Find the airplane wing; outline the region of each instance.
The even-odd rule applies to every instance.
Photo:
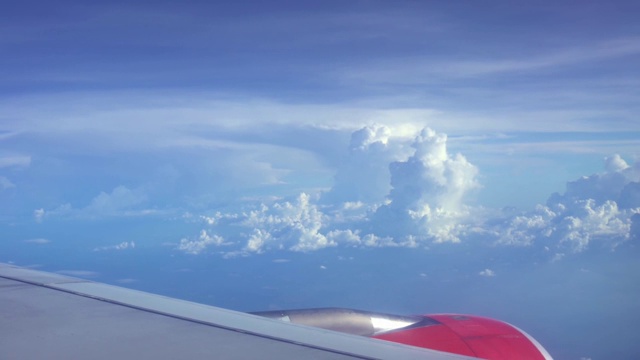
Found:
[[[22,268],[0,263],[0,359],[236,359],[272,358],[277,359],[392,359],[467,360],[476,358],[452,354],[274,320],[262,317],[61,275]]]

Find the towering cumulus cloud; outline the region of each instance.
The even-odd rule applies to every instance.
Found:
[[[463,202],[465,194],[478,186],[476,179],[478,170],[461,155],[449,156],[446,146],[447,137],[443,134],[439,134],[426,127],[415,139],[412,145],[416,152],[405,161],[396,161],[390,164],[391,184],[392,189],[388,197],[388,203],[377,210],[374,216],[375,233],[391,236],[416,236],[420,239],[425,237],[440,242],[450,241],[457,242],[460,234],[464,229],[462,222],[468,214],[468,209]]]
[[[391,131],[388,127],[379,125],[370,125],[352,133],[348,152],[337,170],[332,188],[323,197],[323,202],[327,203],[346,202],[360,202],[369,203],[382,201],[390,188],[389,163],[398,157],[398,147],[390,142]]]
[[[425,128],[412,141],[402,136],[394,136],[389,128],[382,126],[369,126],[353,132],[347,155],[343,163],[337,170],[334,186],[327,192],[317,196],[303,193],[292,199],[258,206],[251,210],[235,214],[222,214],[207,223],[214,229],[208,230],[225,234],[225,238],[236,239],[241,248],[226,253],[230,255],[260,253],[269,249],[287,249],[297,251],[310,251],[338,245],[376,247],[385,246],[418,246],[436,242],[457,242],[466,227],[466,220],[470,210],[463,202],[465,194],[477,186],[477,169],[461,155],[449,156],[446,147],[447,136]],[[196,241],[182,240],[178,249],[191,253],[203,252],[211,242],[202,240]]]

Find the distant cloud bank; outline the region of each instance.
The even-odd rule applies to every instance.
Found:
[[[493,228],[500,244],[521,246],[542,245],[557,252],[556,257],[563,257],[565,252],[574,253],[583,251],[591,246],[598,245],[611,249],[636,236],[640,225],[640,161],[630,166],[616,154],[605,159],[605,172],[588,176],[567,183],[565,194],[552,194],[545,205],[539,205],[532,211],[510,217]]]
[[[551,260],[558,260],[568,254],[581,252],[597,244],[611,250],[640,233],[640,162],[630,165],[617,154],[605,159],[605,171],[569,182],[564,193],[551,195],[546,204],[540,204],[530,211],[516,213],[500,212],[467,204],[468,194],[481,188],[478,179],[479,169],[460,154],[449,154],[447,147],[447,136],[428,128],[423,129],[410,140],[403,136],[395,136],[390,128],[376,124],[353,132],[344,160],[338,167],[333,188],[317,193],[301,193],[293,198],[256,204],[241,212],[200,216],[206,227],[195,239],[183,238],[176,249],[193,255],[208,252],[218,252],[226,256],[244,256],[271,250],[312,251],[334,246],[363,247],[428,247],[438,243],[456,243],[481,239],[490,246],[530,246],[548,253]],[[479,275],[494,276],[493,270],[485,269]]]

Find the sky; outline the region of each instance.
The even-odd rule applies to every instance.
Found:
[[[634,1],[456,1],[187,1],[61,2],[26,1],[9,3],[0,14],[0,218],[0,260],[242,311],[334,306],[403,314],[457,312],[494,317],[514,324],[536,337],[556,359],[637,359],[640,355],[635,325],[640,319],[640,98],[640,5]]]

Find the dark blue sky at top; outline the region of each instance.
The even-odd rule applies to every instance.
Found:
[[[134,2],[27,2],[11,3],[3,16],[3,49],[10,55],[2,58],[3,89],[8,92],[53,90],[178,87],[211,88],[293,98],[298,94],[323,98],[338,90],[340,97],[357,96],[350,87],[313,76],[336,68],[356,66],[361,63],[401,60],[424,56],[445,61],[490,58],[507,53],[525,60],[541,48],[557,49],[615,37],[624,37],[639,30],[634,15],[639,10],[634,2],[596,3],[529,3],[495,2],[488,4],[469,2],[359,2],[258,2],[254,1],[226,2]],[[595,76],[623,75],[634,69],[623,62],[606,69],[581,66],[543,73],[543,78],[576,78],[588,72]],[[510,75],[488,80],[500,86],[517,86]],[[529,84],[541,83],[539,74],[534,78],[524,75]]]
[[[340,306],[395,313],[461,312],[489,316],[511,322],[535,336],[558,359],[637,359],[640,355],[634,328],[639,319],[640,158],[640,5],[633,1],[494,1],[243,1],[137,2],[23,1],[3,4],[0,21],[0,260],[243,311],[322,306]]]

